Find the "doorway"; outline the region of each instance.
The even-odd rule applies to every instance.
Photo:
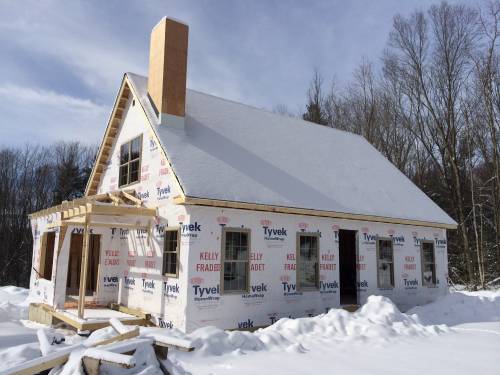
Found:
[[[70,248],[70,252],[68,264],[67,284],[66,295],[78,295],[79,293],[83,243],[83,234],[71,233]],[[87,272],[86,295],[94,295],[97,290],[99,266],[101,236],[97,234],[89,234],[89,255]]]
[[[340,294],[340,305],[356,305],[358,301],[357,294],[357,271],[356,266],[357,244],[357,231],[353,230],[339,230],[339,260]]]

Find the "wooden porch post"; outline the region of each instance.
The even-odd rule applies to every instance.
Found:
[[[78,318],[83,319],[84,317],[84,308],[86,291],[86,287],[88,266],[89,240],[89,217],[86,213],[85,219],[83,239],[82,258],[81,264],[79,293],[78,308]]]

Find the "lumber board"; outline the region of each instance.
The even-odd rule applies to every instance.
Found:
[[[9,370],[8,374],[17,375],[30,375],[39,373],[48,370],[66,363],[70,355],[74,350],[85,347],[83,343],[79,343],[48,354],[23,363],[13,367]],[[123,335],[117,335],[107,339],[98,341],[90,344],[88,347],[94,347],[111,344],[116,344],[117,342],[133,338],[139,335],[139,327]],[[128,347],[133,346],[133,341],[122,350],[128,351]],[[148,341],[146,340],[138,340],[136,345]]]
[[[161,346],[174,349],[181,351],[190,352],[195,350],[190,341],[164,335],[153,333],[146,336],[152,338],[157,346]]]
[[[109,344],[133,338],[139,336],[140,332],[140,331],[139,327],[135,327],[135,328],[127,332],[105,339],[98,341],[92,344],[91,347],[95,347]]]
[[[117,311],[119,311],[127,314],[132,315],[145,320],[149,320],[151,318],[151,314],[150,313],[146,313],[139,309],[136,309],[121,305],[117,303],[110,303],[109,305],[110,309]]]
[[[66,363],[72,351],[82,346],[82,344],[76,344],[57,351],[52,352],[42,357],[39,357],[32,360],[26,361],[20,364],[9,369],[9,373],[8,371],[7,374],[14,375],[31,375],[39,373],[48,370]]]
[[[457,225],[406,219],[401,219],[371,215],[357,214],[319,210],[299,208],[242,202],[210,199],[201,198],[186,196],[178,196],[174,198],[174,204],[185,205],[194,205],[218,207],[270,212],[290,214],[336,218],[351,220],[371,222],[376,222],[416,226],[430,227],[448,229],[456,229]]]
[[[89,217],[86,213],[83,240],[83,245],[81,266],[80,276],[81,274],[79,290],[78,309],[78,318],[83,319],[84,317],[84,311],[85,299],[87,280],[88,271],[89,249],[89,227],[88,223],[89,221]]]

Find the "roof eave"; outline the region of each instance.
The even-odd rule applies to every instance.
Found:
[[[239,209],[259,211],[279,213],[324,217],[352,220],[384,223],[437,228],[444,229],[457,229],[457,223],[443,223],[419,220],[395,218],[373,215],[328,211],[302,208],[271,205],[245,202],[232,201],[186,196],[174,197],[174,203],[182,205],[192,205]]]

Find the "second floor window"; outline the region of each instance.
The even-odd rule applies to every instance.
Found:
[[[142,135],[128,142],[123,144],[120,149],[120,153],[119,186],[124,186],[139,181],[140,175],[141,150],[142,146]]]

